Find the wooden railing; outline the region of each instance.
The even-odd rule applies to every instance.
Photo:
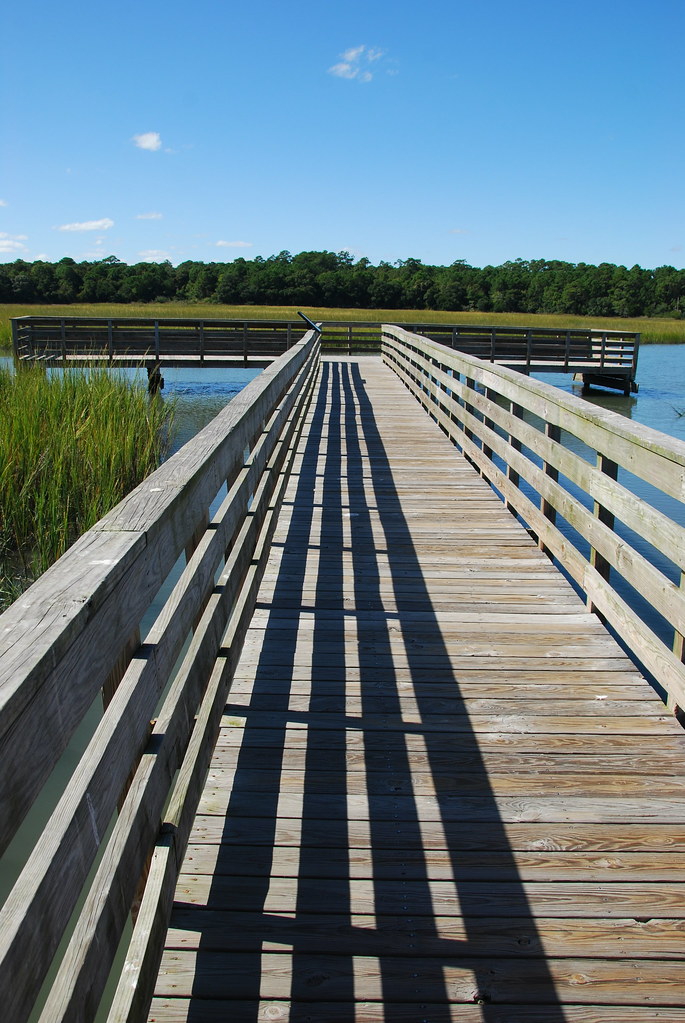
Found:
[[[106,318],[31,316],[12,319],[14,355],[17,361],[35,361],[62,364],[102,360],[122,365],[181,366],[242,364],[264,365],[288,349],[301,334],[301,322],[253,320]],[[559,330],[554,328],[426,323],[405,323],[400,326],[452,348],[492,362],[508,365],[526,373],[549,371],[581,373],[587,383],[600,383],[626,391],[634,390],[640,334],[596,329]],[[372,354],[381,351],[381,323],[353,321],[326,321],[323,325],[322,347],[323,351]]]
[[[671,707],[685,707],[684,635],[685,631],[685,444],[511,370],[489,364],[393,326],[383,326],[382,357],[532,533],[542,547],[585,595],[589,605],[598,612],[663,691]]]
[[[135,924],[109,1016],[110,1023],[141,1019],[151,990],[177,876],[231,679],[254,603],[276,515],[314,383],[319,357],[319,335],[309,333],[241,392],[215,420],[73,546],[68,553],[0,618],[0,848],[4,851],[50,787],[49,776],[74,754],[75,744],[102,690],[107,703],[0,914],[0,985],[5,1019],[20,1023],[34,1010],[44,1023],[93,1019],[133,913]],[[685,445],[508,369],[492,365],[396,327],[382,327],[383,358],[601,614],[666,693],[671,705],[685,705],[685,594],[682,581],[685,568]],[[34,1004],[61,942],[59,970],[47,984],[43,1009]],[[162,590],[167,594],[151,625],[142,622]],[[636,496],[635,479],[642,480],[654,500]],[[650,616],[638,614],[631,593],[647,604]]]
[[[402,329],[421,335],[455,350],[491,362],[508,366],[524,373],[555,372],[575,373],[581,375],[585,383],[602,385],[623,390],[626,394],[637,390],[636,377],[640,338],[639,333],[598,329],[575,329],[561,330],[557,328],[427,323],[401,323]],[[360,354],[380,352],[382,328],[380,324],[349,321],[324,321],[322,325],[322,350]]]
[[[103,690],[107,706],[0,914],[0,985],[3,1019],[15,1023],[28,1018],[61,941],[66,947],[56,977],[50,982],[40,1020],[93,1020],[132,910],[136,919],[126,968],[118,986],[109,1019],[134,1020],[150,991],[178,872],[225,703],[227,691],[251,614],[290,464],[318,366],[319,334],[310,332],[254,380],[210,424],[87,533],[0,618],[0,847],[4,851],[17,831],[66,750],[72,754],[77,731]],[[141,640],[141,622],[167,581],[168,595]],[[140,904],[139,882],[148,873]]]
[[[635,381],[640,338],[639,333],[598,329],[566,329],[500,325],[495,326],[459,324],[452,327],[439,325],[403,326],[461,352],[488,361],[510,366],[528,374],[548,368],[564,371],[601,372],[627,376],[630,381]]]
[[[130,365],[153,362],[169,365],[221,364],[227,362],[251,361],[256,364],[276,358],[294,344],[301,336],[303,327],[300,321],[239,320],[212,319],[60,317],[31,315],[12,319],[13,348],[16,360],[59,362],[99,359]]]

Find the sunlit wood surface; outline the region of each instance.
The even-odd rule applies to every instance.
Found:
[[[685,953],[685,741],[681,729],[611,638],[537,546],[378,358],[326,361],[231,695],[176,893],[176,903],[150,1017],[160,1023],[278,1020],[342,1023],[350,1021],[534,1023],[685,1020],[682,958]]]

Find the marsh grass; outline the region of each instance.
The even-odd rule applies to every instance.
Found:
[[[641,332],[643,343],[685,343],[685,320],[648,318],[588,317],[552,314],[434,311],[426,310],[380,310],[298,307],[314,321],[332,321],[346,319],[361,321],[396,323],[457,323],[519,325],[564,329],[590,327]],[[10,318],[23,315],[86,316],[94,317],[197,318],[298,320],[296,306],[240,306],[197,303],[166,302],[141,304],[8,305],[0,305],[0,347],[11,348]]]
[[[23,369],[17,373],[0,368],[0,609],[10,603],[35,578],[48,568],[82,532],[88,529],[158,465],[168,442],[173,407],[148,397],[145,384],[102,369],[45,372],[38,368]]]

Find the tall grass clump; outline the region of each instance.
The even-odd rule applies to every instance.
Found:
[[[159,399],[150,399],[143,381],[132,381],[104,369],[55,371],[48,373],[38,368],[23,369],[16,373],[0,367],[0,609],[6,606],[79,537],[159,465],[167,444],[173,411]]]

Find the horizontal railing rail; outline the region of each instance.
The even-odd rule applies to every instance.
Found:
[[[97,358],[112,361],[144,360],[166,362],[181,358],[200,362],[221,359],[245,360],[251,357],[275,358],[292,346],[301,336],[302,324],[298,321],[200,319],[106,318],[37,316],[31,315],[12,319],[13,344],[15,359],[54,362]]]
[[[15,359],[54,362],[94,358],[131,363],[138,361],[168,363],[181,359],[199,363],[222,360],[270,360],[289,348],[299,335],[298,322],[257,320],[105,318],[28,316],[12,319]],[[636,374],[640,335],[632,332],[574,328],[563,331],[555,328],[426,323],[401,323],[400,327],[481,359],[511,366],[526,373],[546,370],[603,374],[615,378],[613,386],[630,386]],[[352,353],[380,353],[381,323],[344,320],[323,323],[322,350]]]
[[[442,429],[464,453],[577,587],[661,688],[671,708],[685,707],[684,635],[685,631],[685,444],[544,383],[462,353],[448,351],[443,345],[393,326],[383,326],[382,356]]]
[[[403,323],[398,325],[403,329],[426,337],[448,347],[490,362],[508,366],[526,374],[546,372],[565,372],[582,376],[584,383],[592,383],[622,390],[626,394],[637,390],[636,378],[640,333],[597,329],[577,328],[562,330],[556,328],[427,323]],[[379,323],[352,321],[325,321],[322,325],[322,350],[359,354],[380,352],[382,329]]]
[[[19,1023],[38,1010],[43,1023],[94,1018],[132,912],[136,918],[132,946],[146,948],[137,961],[145,974],[134,979],[130,956],[109,1019],[132,1019],[147,995],[180,866],[232,676],[250,618],[295,446],[312,393],[319,360],[319,333],[311,331],[242,390],[212,422],[73,545],[67,553],[0,617],[0,848],[6,849],[36,800],[52,786],[51,773],[63,765],[103,690],[106,704],[73,771],[53,800],[54,808],[0,913],[0,982],[5,1020]],[[41,1010],[34,1005],[61,942],[65,952]],[[139,883],[150,867],[144,891]]]
[[[405,329],[421,334],[461,352],[489,361],[521,364],[528,371],[543,363],[568,365],[585,362],[592,364],[592,368],[630,368],[636,371],[640,337],[640,333],[598,329],[574,328],[568,329],[499,325],[495,326],[462,324],[453,326],[433,325],[419,325],[415,327],[404,324]]]

